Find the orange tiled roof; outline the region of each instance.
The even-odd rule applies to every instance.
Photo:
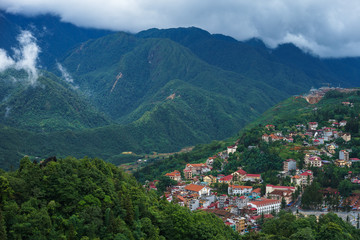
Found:
[[[245,186],[235,185],[231,185],[228,187],[235,188],[248,189],[252,189],[252,186]]]
[[[204,186],[194,184],[190,184],[186,186],[185,189],[186,190],[196,192],[198,192],[204,188]]]

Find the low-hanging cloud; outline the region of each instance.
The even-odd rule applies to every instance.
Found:
[[[19,44],[19,48],[13,48],[14,54],[11,58],[4,49],[0,49],[0,73],[9,68],[13,68],[19,70],[25,70],[28,75],[28,80],[31,85],[35,84],[38,77],[38,72],[36,67],[37,63],[38,57],[40,50],[39,46],[36,44],[36,40],[33,36],[30,31],[22,31],[17,38]]]
[[[162,28],[196,26],[214,33],[220,33],[232,36],[239,40],[244,40],[254,37],[261,38],[270,48],[282,43],[291,42],[304,49],[319,56],[326,57],[360,56],[360,5],[358,0],[319,0],[315,1],[311,0],[292,1],[286,0],[225,0],[221,1],[215,0],[202,1],[198,0],[132,0],[109,0],[105,2],[100,0],[54,0],[50,1],[46,0],[1,0],[0,8],[13,13],[22,13],[32,15],[47,13],[54,13],[60,16],[63,21],[70,22],[80,26],[135,32],[153,27]]]

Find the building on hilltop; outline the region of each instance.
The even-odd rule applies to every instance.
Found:
[[[178,182],[181,181],[181,175],[179,171],[177,170],[174,171],[170,173],[166,173],[165,176],[169,177],[169,178]]]

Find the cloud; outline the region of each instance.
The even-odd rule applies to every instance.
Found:
[[[153,27],[162,28],[196,26],[214,33],[222,33],[243,40],[254,37],[261,38],[268,46],[275,47],[279,44],[289,41],[315,54],[324,57],[360,56],[360,6],[358,0],[303,0],[299,1],[279,0],[225,0],[221,1],[215,0],[202,1],[198,0],[109,0],[105,2],[100,0],[51,0],[1,0],[0,8],[13,13],[21,13],[31,15],[47,13],[52,13],[60,16],[63,21],[70,22],[80,26],[135,32]]]
[[[64,78],[65,81],[69,83],[73,83],[74,81],[70,74],[67,71],[61,64],[57,62],[57,67],[61,73],[63,78]]]
[[[0,49],[0,73],[9,68],[14,68],[18,70],[25,70],[28,75],[28,80],[32,86],[35,84],[38,77],[38,72],[36,67],[38,58],[38,54],[40,53],[40,47],[36,44],[36,40],[29,31],[22,31],[17,38],[19,44],[19,48],[13,48],[14,54],[13,58],[9,56],[4,49]]]

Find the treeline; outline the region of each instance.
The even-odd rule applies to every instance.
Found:
[[[45,239],[176,239],[237,239],[240,237],[233,230],[223,224],[221,220],[214,215],[203,212],[192,213],[187,209],[160,199],[154,192],[146,192],[136,180],[117,167],[98,159],[83,158],[79,160],[70,157],[56,162],[50,162],[43,166],[32,162],[26,158],[22,159],[18,170],[11,172],[0,172],[0,239]]]
[[[245,239],[257,240],[266,240],[275,239],[284,240],[288,239],[293,240],[331,240],[360,239],[360,230],[355,228],[349,223],[344,221],[335,214],[331,213],[325,215],[321,215],[318,219],[314,215],[307,217],[300,215],[296,216],[290,213],[280,212],[279,217],[272,219],[266,220],[262,228],[262,232],[258,234],[254,233],[251,233],[245,236]],[[359,219],[356,220],[358,223]]]

